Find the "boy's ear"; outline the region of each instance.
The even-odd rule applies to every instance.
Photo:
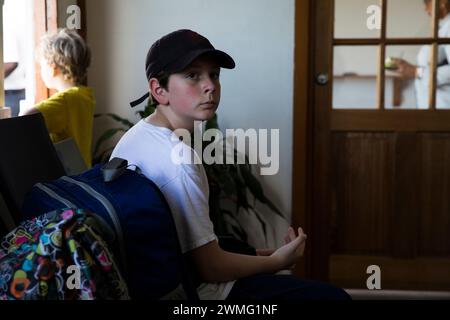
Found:
[[[50,64],[51,76],[53,77],[57,76],[60,72],[56,66],[57,65],[51,64]]]
[[[151,93],[156,100],[157,100],[158,104],[163,105],[167,105],[169,104],[169,100],[167,96],[167,91],[161,86],[159,82],[156,78],[152,78],[149,82],[149,88]]]

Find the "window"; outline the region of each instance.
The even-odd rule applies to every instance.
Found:
[[[369,109],[380,110],[403,109],[421,109],[425,110],[450,109],[450,6],[447,1],[435,0],[334,0],[333,73],[333,109]],[[444,9],[440,2],[444,4],[449,9]],[[408,64],[397,63],[401,60]]]
[[[2,46],[7,43],[8,48],[1,51],[2,60],[0,65],[2,70],[4,69],[4,59],[12,59],[20,61],[19,66],[11,73],[6,81],[1,73],[0,78],[0,106],[12,106],[7,104],[14,104],[13,109],[13,115],[18,113],[19,104],[33,105],[38,101],[48,98],[52,93],[45,86],[40,76],[40,70],[35,59],[35,48],[38,41],[45,32],[57,30],[57,0],[0,0],[2,12],[0,16],[1,34],[1,40]],[[5,101],[5,90],[9,90],[8,95],[14,94],[14,98]],[[8,115],[5,109],[1,109],[0,117],[4,117]],[[14,101],[18,101],[18,105],[15,105]]]

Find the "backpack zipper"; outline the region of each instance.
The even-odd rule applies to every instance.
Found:
[[[36,184],[37,189],[38,188],[49,195],[52,198],[58,201],[69,208],[73,208],[74,209],[78,207],[73,204],[73,203],[66,199],[62,197],[52,190],[41,183]]]
[[[109,216],[113,223],[118,239],[119,243],[119,247],[120,253],[125,270],[126,268],[126,264],[123,234],[120,222],[118,218],[117,213],[114,207],[108,199],[103,195],[98,192],[87,184],[77,180],[71,178],[66,176],[60,178],[65,181],[76,185],[81,188],[87,193],[97,200],[102,204]]]

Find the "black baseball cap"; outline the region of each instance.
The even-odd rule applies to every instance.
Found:
[[[148,52],[145,65],[146,69],[146,74],[148,81],[162,72],[165,72],[170,74],[180,72],[190,65],[194,60],[203,55],[207,55],[215,60],[220,67],[230,69],[235,68],[235,63],[231,56],[222,51],[215,49],[208,39],[197,33],[191,30],[185,29],[181,29],[168,34],[156,41],[151,47]],[[130,103],[132,108],[140,104],[149,97],[148,91],[144,96],[137,100]]]

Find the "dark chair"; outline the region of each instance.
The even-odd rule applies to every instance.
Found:
[[[56,179],[64,175],[65,171],[63,166],[56,152],[48,133],[42,114],[38,113],[32,115],[0,120],[1,153],[0,154],[0,192],[3,196],[6,205],[11,214],[13,219],[16,224],[21,221],[21,209],[24,198],[33,185],[39,182],[44,182]]]
[[[0,192],[0,239],[4,236],[9,232],[15,227],[15,224],[9,211],[5,204],[3,197]]]

